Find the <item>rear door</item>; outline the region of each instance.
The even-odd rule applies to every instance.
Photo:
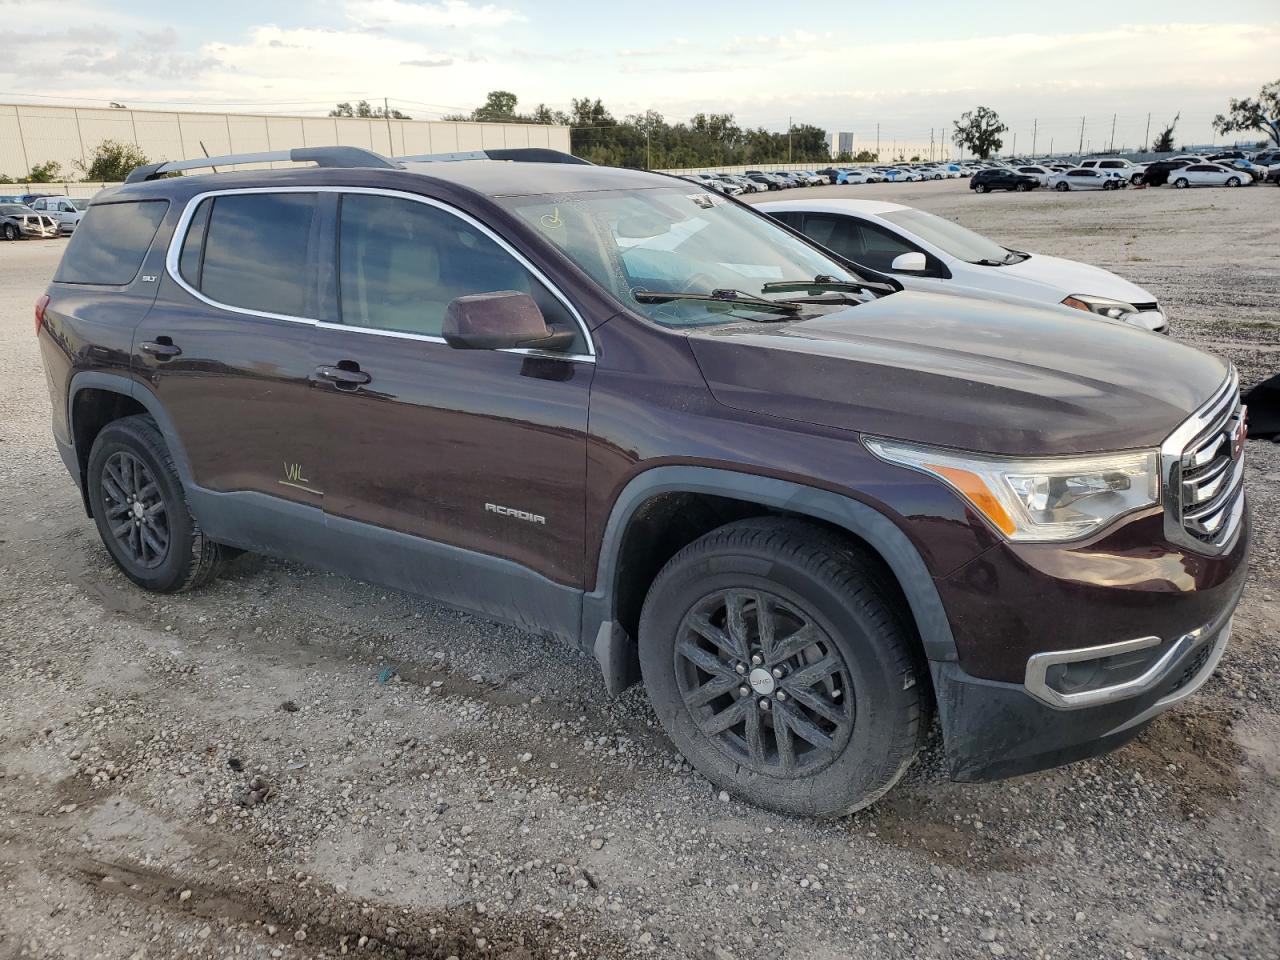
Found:
[[[238,544],[289,553],[288,544],[275,544],[254,517],[255,509],[278,513],[282,504],[313,509],[319,522],[321,468],[316,452],[310,377],[313,367],[310,336],[318,310],[315,259],[320,222],[318,196],[313,190],[249,189],[198,195],[185,206],[170,245],[160,299],[134,333],[133,365],[160,401],[187,454],[197,494],[232,495],[215,501],[240,504],[233,519],[243,520],[245,528],[227,538]]]
[[[318,364],[350,373],[350,379],[319,380],[316,389],[321,430],[325,440],[324,505],[331,529],[349,534],[351,557],[369,576],[498,617],[570,627],[582,583],[587,411],[594,363],[590,341],[572,306],[507,245],[476,221],[436,201],[370,192],[343,193],[339,214],[339,322],[323,324],[314,331]],[[513,289],[533,295],[549,324],[578,331],[578,343],[566,354],[452,349],[440,337],[446,308],[456,296]],[[525,592],[530,583],[547,585],[541,596],[561,594],[556,610],[543,609]]]

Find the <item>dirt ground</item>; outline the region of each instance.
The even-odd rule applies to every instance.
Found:
[[[1280,958],[1280,562],[1280,446],[1254,440],[1247,445],[1255,538],[1252,572],[1224,663],[1202,691],[1115,755],[1001,783],[959,786],[944,779],[936,734],[899,787],[871,809],[839,822],[796,821],[725,801],[679,760],[638,690],[607,699],[593,661],[575,651],[396,593],[278,561],[244,556],[206,590],[165,598],[136,590],[111,565],[49,439],[49,400],[32,333],[32,304],[50,278],[65,240],[0,244],[0,518],[0,958],[330,957],[687,958],[1229,958]],[[1280,265],[1275,246],[1280,189],[975,196],[955,182],[822,189],[907,202],[947,215],[1017,248],[1092,261],[1145,285],[1173,310],[1175,336],[1235,361],[1247,386],[1280,368]]]

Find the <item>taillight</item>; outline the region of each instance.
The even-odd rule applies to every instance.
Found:
[[[46,294],[39,296],[35,304],[35,331],[38,336],[44,323],[46,309],[50,301],[50,297]]]

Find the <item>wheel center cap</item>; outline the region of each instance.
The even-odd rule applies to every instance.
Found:
[[[751,687],[755,693],[764,696],[770,695],[774,692],[776,685],[775,679],[770,672],[762,667],[757,667],[750,672],[748,679]]]
[[[142,519],[145,514],[145,506],[139,501],[135,501],[132,506],[132,511],[136,519]]]

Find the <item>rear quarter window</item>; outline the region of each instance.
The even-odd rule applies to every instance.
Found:
[[[89,284],[124,285],[133,282],[168,207],[168,200],[145,200],[97,204],[91,205],[73,234],[54,278],[55,282]]]

